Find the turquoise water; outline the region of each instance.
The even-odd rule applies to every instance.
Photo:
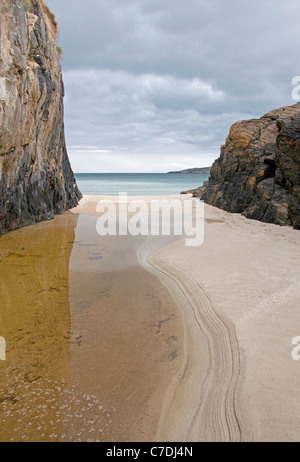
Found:
[[[114,174],[75,174],[78,186],[83,195],[117,195],[120,193],[126,193],[130,196],[139,195],[168,195],[179,194],[183,191],[194,189],[202,185],[208,179],[208,175],[204,174],[131,174],[127,173]]]

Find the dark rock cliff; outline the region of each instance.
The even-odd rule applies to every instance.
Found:
[[[63,101],[64,93],[60,62],[60,49],[56,46],[57,26],[54,16],[41,0],[1,0],[0,9],[0,234],[16,228],[47,219],[77,205],[81,195],[77,187],[69,161],[65,145]]]
[[[294,226],[296,229],[300,229],[300,103],[292,106],[281,108],[270,112],[259,119],[238,122],[232,126],[225,145],[221,147],[221,155],[212,166],[210,179],[201,192],[200,197],[207,203],[230,212],[240,213],[249,218],[271,223]]]

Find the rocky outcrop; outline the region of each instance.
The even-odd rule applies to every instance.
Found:
[[[0,9],[0,234],[13,229],[47,219],[76,205],[81,195],[77,187],[67,154],[64,133],[63,97],[64,93],[60,62],[60,49],[56,46],[57,26],[54,16],[41,0],[1,0]]]
[[[231,128],[225,145],[221,147],[221,155],[212,166],[210,180],[201,193],[201,198],[207,203],[230,212],[240,213],[249,218],[281,225],[290,225],[300,230],[300,103],[292,106],[281,108],[270,112],[258,119],[237,122]]]
[[[180,193],[182,195],[191,194],[194,196],[192,197],[198,198],[196,197],[201,198],[203,196],[205,189],[208,183],[207,181],[203,183],[203,185],[195,189],[184,191]]]

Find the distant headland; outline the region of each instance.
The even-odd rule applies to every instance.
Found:
[[[179,171],[173,171],[167,173],[169,174],[210,174],[211,168],[212,167],[205,167],[201,168],[195,168],[187,169]]]

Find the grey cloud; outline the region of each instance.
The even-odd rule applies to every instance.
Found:
[[[69,150],[72,161],[80,155],[69,146],[95,146],[101,152],[89,154],[81,151],[86,160],[83,169],[98,162],[101,169],[101,157],[106,166],[117,171],[122,154],[127,156],[127,165],[134,166],[128,159],[144,158],[144,166],[151,166],[151,159],[158,152],[164,169],[169,170],[170,163],[180,163],[187,167],[204,165],[218,155],[220,146],[224,141],[230,125],[236,120],[258,116],[278,106],[291,104],[292,76],[299,75],[298,48],[300,32],[298,22],[300,7],[298,0],[254,0],[250,2],[243,0],[127,0],[48,0],[48,4],[56,14],[60,28],[60,43],[64,52],[63,68],[66,91],[66,125]],[[90,155],[97,156],[90,165],[88,160]],[[108,149],[110,153],[100,153]]]

